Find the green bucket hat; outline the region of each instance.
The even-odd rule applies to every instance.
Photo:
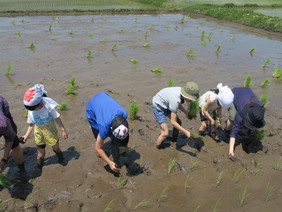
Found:
[[[198,83],[192,82],[188,82],[187,81],[186,86],[185,86],[181,88],[181,95],[186,98],[191,99],[189,100],[196,101],[199,97],[199,88],[197,84]]]

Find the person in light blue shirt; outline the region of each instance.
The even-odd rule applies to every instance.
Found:
[[[109,94],[105,93],[98,93],[88,102],[86,110],[86,116],[91,127],[94,136],[95,148],[96,152],[110,167],[112,171],[119,172],[120,170],[116,163],[116,157],[113,162],[106,154],[102,148],[104,142],[107,137],[111,137],[112,141],[112,146],[114,147],[115,151],[119,153],[123,147],[126,147],[129,140],[129,131],[127,119],[128,115],[127,113],[118,102],[111,98]]]

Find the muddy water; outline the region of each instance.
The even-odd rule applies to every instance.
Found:
[[[141,211],[196,211],[210,211],[215,208],[221,211],[280,211],[281,203],[281,171],[277,166],[281,165],[281,80],[271,78],[274,69],[282,65],[282,34],[272,34],[233,24],[199,17],[185,17],[185,22],[181,24],[182,14],[164,14],[160,15],[107,15],[61,16],[53,18],[49,16],[19,17],[1,17],[0,22],[0,56],[2,75],[0,79],[1,95],[7,98],[10,103],[11,111],[18,126],[20,135],[24,134],[27,127],[26,121],[22,116],[24,109],[21,102],[22,96],[27,88],[38,82],[44,84],[49,96],[59,102],[68,102],[69,110],[61,112],[63,121],[69,133],[69,139],[60,143],[66,158],[65,165],[58,164],[51,149],[47,147],[47,156],[42,173],[35,169],[35,147],[33,138],[30,138],[24,149],[29,182],[20,184],[14,179],[10,189],[1,190],[1,200],[17,197],[2,207],[3,211],[40,209],[46,211],[104,211],[107,205],[114,211],[131,211],[135,209]],[[169,78],[174,79],[176,86],[182,86],[189,80],[194,80],[199,84],[201,94],[221,82],[231,87],[242,86],[246,75],[251,75],[253,80],[253,90],[259,97],[264,94],[270,97],[270,102],[267,107],[266,128],[271,135],[264,141],[256,141],[254,147],[243,150],[241,143],[236,147],[237,160],[231,161],[227,158],[228,144],[224,141],[216,143],[207,136],[202,139],[188,140],[180,134],[177,145],[168,143],[169,147],[163,150],[155,150],[155,140],[159,133],[150,105],[153,95],[167,85]],[[108,92],[127,110],[131,101],[135,100],[140,106],[140,120],[130,121],[131,134],[130,145],[134,150],[126,154],[122,159],[131,161],[133,166],[121,168],[122,178],[116,177],[104,169],[105,163],[95,156],[92,136],[85,118],[85,107],[89,99],[99,92]],[[68,86],[68,81],[72,76],[76,76],[77,95],[69,98],[64,93]],[[180,113],[184,126],[196,133],[200,120],[188,120]],[[16,180],[17,170],[11,160],[5,172]],[[264,201],[268,181],[275,186],[268,201]],[[241,208],[239,197],[246,187],[250,194]],[[168,175],[168,163],[174,157],[177,162],[175,168]],[[262,89],[258,85],[265,79],[270,79],[271,83],[270,88]],[[9,64],[13,65],[11,77],[5,77],[4,72]],[[191,48],[197,53],[193,58],[186,58],[186,51]],[[163,74],[154,74],[150,70],[159,66],[163,68]],[[267,57],[272,60],[263,70],[262,65]],[[93,56],[87,60],[86,55],[88,50],[93,51]],[[203,146],[200,152],[195,148],[196,141]],[[145,206],[138,206],[139,201],[148,200]],[[138,59],[138,64],[129,63],[129,59]],[[26,47],[33,42],[36,47],[32,50]],[[219,54],[215,52],[217,45],[222,45]],[[150,48],[142,46],[147,42],[151,42]],[[252,48],[256,48],[252,56],[248,53]],[[223,176],[220,183],[216,183],[219,175]],[[118,184],[123,180],[127,180],[123,187]],[[114,51],[110,50],[114,44],[118,45]],[[251,139],[242,137],[238,141]],[[185,190],[185,182],[190,185]],[[20,38],[15,32],[21,32]],[[212,33],[209,41],[208,33]],[[69,33],[73,29],[73,36]],[[224,119],[228,115],[224,112]]]

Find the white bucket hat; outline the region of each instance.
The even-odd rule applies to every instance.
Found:
[[[222,86],[222,83],[220,83],[217,85],[217,89],[219,90],[218,96],[218,100],[221,106],[226,107],[226,108],[230,107],[233,102],[234,96],[234,95],[231,89],[226,85],[227,86]]]

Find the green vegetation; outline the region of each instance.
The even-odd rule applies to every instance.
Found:
[[[167,87],[171,87],[175,85],[175,81],[171,78],[168,80]]]
[[[86,54],[86,58],[91,58],[93,54],[94,53],[90,50],[88,50]]]
[[[126,177],[125,179],[121,179],[121,175],[118,179],[118,184],[117,182],[118,188],[120,188],[124,187],[127,182],[127,181]]]
[[[28,47],[28,48],[33,49],[35,49],[36,45],[35,47],[35,43],[32,42]]]
[[[276,187],[273,185],[271,185],[270,181],[269,181],[266,188],[265,197],[265,201],[267,202],[271,197],[273,193],[273,189]]]
[[[93,36],[93,32],[89,32],[91,33],[87,33],[87,36],[92,38]]]
[[[272,76],[279,79],[282,79],[282,67],[277,67],[279,68],[276,68]]]
[[[197,164],[198,165],[200,162],[200,160],[196,159],[190,158],[190,161],[191,169],[195,168]]]
[[[267,131],[268,130],[257,130],[255,131],[255,135],[258,139],[262,140],[266,140],[268,138],[269,134]]]
[[[129,61],[135,64],[139,63],[138,62],[138,59],[133,59],[129,60]]]
[[[21,37],[21,31],[17,31],[16,34],[17,35],[19,36],[17,37]]]
[[[150,42],[147,42],[143,44],[144,47],[148,47],[152,45],[151,44]]]
[[[113,209],[110,207],[111,205],[116,199],[112,199],[107,205],[105,209],[104,208],[104,212],[107,212]]]
[[[160,66],[156,68],[151,70],[151,72],[158,73],[160,74],[163,73],[163,68]]]
[[[242,174],[246,171],[243,169],[242,170],[238,169],[234,174],[233,177],[233,182],[237,183],[240,179]]]
[[[247,75],[245,79],[244,84],[245,87],[249,87],[249,89],[252,85],[252,77],[249,75]]]
[[[27,118],[28,116],[28,111],[29,110],[25,109],[23,115],[22,116],[23,118]]]
[[[67,95],[76,95],[76,87],[71,85],[70,85],[65,92]]]
[[[5,75],[8,76],[11,74],[12,68],[12,64],[9,64],[6,69]]]
[[[213,212],[217,212],[220,210],[217,208],[221,205],[221,201],[220,200],[216,200],[218,201],[216,202],[214,207],[212,211]]]
[[[191,48],[188,50],[187,51],[186,56],[188,57],[192,57],[196,55],[196,52]]]
[[[176,160],[177,159],[173,158],[169,160],[168,169],[168,174],[170,174],[172,170],[175,166],[176,162]]]
[[[265,68],[271,61],[270,57],[269,59],[268,57],[264,62],[262,66],[262,68]]]
[[[218,54],[221,48],[221,47],[220,43],[218,46],[217,44],[216,50],[216,54]]]
[[[150,200],[146,198],[138,202],[136,206],[135,205],[134,210],[138,209],[138,208],[146,206],[150,201]]]
[[[0,202],[0,207],[1,207],[9,201],[14,199],[15,198],[11,198],[4,200]]]
[[[39,191],[41,190],[39,189],[36,190],[27,196],[27,197],[24,202],[24,207],[26,210],[29,206],[30,208],[31,203],[33,199],[33,196]]]
[[[52,31],[52,27],[53,26],[49,25],[48,30],[50,33]]]
[[[240,207],[243,207],[244,203],[245,203],[246,199],[250,194],[250,192],[249,194],[246,186],[242,194],[240,195],[239,196],[240,203]]]
[[[191,101],[193,102],[188,103],[188,117],[190,120],[196,118],[199,111],[199,101],[197,100],[195,101]]]
[[[11,181],[10,177],[6,176],[1,173],[0,174],[0,185],[3,187],[7,187]]]
[[[190,174],[188,174],[185,180],[184,185],[185,192],[186,194],[188,190],[191,186],[191,183],[192,177],[190,177]]]
[[[254,52],[255,52],[255,48],[252,48],[249,52],[249,53],[252,57]]]
[[[268,97],[265,95],[264,95],[260,97],[260,100],[264,106],[269,103],[269,97]]]
[[[62,104],[58,104],[60,105],[56,108],[59,110],[67,110],[68,108],[68,104],[65,102],[60,103]]]
[[[270,80],[268,79],[266,79],[259,85],[264,88],[269,87],[270,83]]]
[[[111,50],[111,51],[115,51],[118,46],[118,44],[113,44]]]
[[[137,116],[139,109],[139,105],[134,101],[132,102],[131,103],[129,107],[129,117],[132,121],[133,120],[137,118]]]
[[[167,192],[169,187],[167,186],[166,186],[159,195],[157,199],[158,202],[160,202],[164,201],[167,197]]]
[[[218,176],[217,176],[215,185],[218,186],[221,184],[224,172],[222,171],[221,171]]]
[[[76,79],[73,75],[69,81],[69,83],[72,87],[73,86],[77,88],[76,83],[75,85],[76,81]]]
[[[198,210],[201,206],[202,205],[198,205],[193,212],[199,211]]]

